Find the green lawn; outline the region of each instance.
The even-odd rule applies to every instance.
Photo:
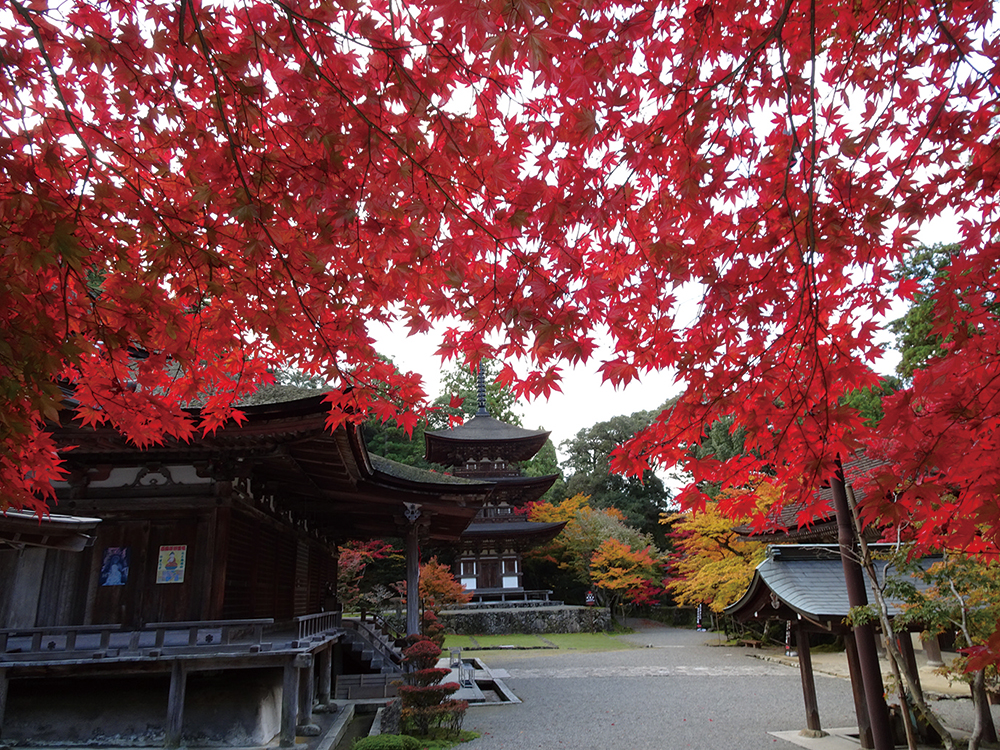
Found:
[[[450,648],[462,648],[465,652],[509,646],[517,648],[551,648],[555,646],[562,650],[590,651],[595,652],[631,649],[638,647],[607,633],[577,633],[575,634],[547,634],[543,636],[524,634],[500,635],[447,635],[445,643],[445,651]]]

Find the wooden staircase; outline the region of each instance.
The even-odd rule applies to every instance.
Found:
[[[341,699],[376,698],[395,696],[397,691],[390,683],[401,679],[403,655],[393,636],[387,634],[374,622],[367,620],[345,619],[343,623],[344,631],[342,642],[351,654],[346,659],[354,663],[349,671],[360,673],[338,675],[335,697]]]

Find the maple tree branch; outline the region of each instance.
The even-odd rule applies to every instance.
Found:
[[[95,152],[75,121],[75,117],[63,92],[60,80],[43,38],[39,27],[31,17],[29,11],[16,0],[12,0],[13,5],[27,25],[32,29],[32,33],[39,48],[56,95],[68,124],[77,138],[87,157],[87,167],[79,191],[76,213],[78,218],[81,212],[85,186],[98,161]],[[116,176],[120,178],[151,211],[166,232],[184,249],[185,244],[163,217],[145,198],[142,190],[125,174],[119,169],[106,165]],[[95,305],[94,312],[103,330],[107,330],[107,324],[100,312],[100,305]],[[87,285],[84,278],[74,271],[74,275],[82,288],[86,289]],[[110,41],[102,36],[105,42]],[[123,61],[128,66],[128,61]]]
[[[516,258],[522,267],[529,267],[526,257],[514,247],[506,244],[504,240],[452,196],[442,183],[439,176],[430,171],[422,162],[406,149],[399,145],[390,133],[369,118],[346,93],[342,88],[325,73],[319,63],[308,49],[297,28],[292,22],[293,14],[288,12],[289,27],[296,44],[311,63],[317,76],[328,83],[341,97],[344,102],[373,130],[381,135],[412,165],[423,174],[448,204],[457,209],[465,218],[491,238],[497,247],[504,247],[506,251]],[[500,301],[498,295],[494,292],[492,305],[494,314],[499,308]],[[397,64],[391,55],[387,55],[396,69]],[[410,78],[416,90],[426,97]],[[482,324],[484,331],[488,321],[484,320]],[[568,289],[563,288],[563,294],[568,293]],[[494,284],[496,276],[494,272]]]
[[[292,21],[293,15],[288,13],[289,28],[297,45],[312,65],[316,75],[327,83],[369,128],[383,136],[405,160],[426,176],[429,181],[445,199],[448,204],[459,210],[461,214],[495,241],[498,245],[502,244],[501,239],[497,236],[454,198],[441,182],[439,176],[430,171],[425,165],[406,149],[396,142],[390,133],[369,118],[336,82],[325,73],[322,67],[306,46],[297,28]]]
[[[205,37],[193,6],[188,4],[195,30],[204,56],[209,65],[209,70],[216,93],[215,103],[239,180],[249,200],[260,201],[257,192],[251,188],[241,161],[241,148],[234,135],[223,107],[224,98],[217,72],[218,65],[214,57],[212,50]],[[291,287],[296,297],[300,309],[329,354],[334,355],[337,349],[326,334],[325,329],[306,304],[300,284],[292,283]],[[294,281],[297,275],[270,229],[258,214],[254,219],[262,231],[266,235],[277,258],[288,275],[289,279]],[[335,363],[334,369],[338,377],[344,378],[345,374]]]
[[[977,76],[983,80],[991,91],[996,92],[997,87],[987,71],[981,71],[970,61],[968,53],[962,47],[946,24],[946,20],[943,16],[936,2],[932,2],[931,6],[935,16],[937,28],[941,31],[949,43],[956,51],[961,59]]]
[[[53,88],[67,122],[87,155],[88,161],[91,165],[96,161],[96,157],[77,125],[75,116],[66,98],[40,28],[28,11],[18,0],[11,0],[11,4],[27,25],[31,28],[33,36],[41,54]]]

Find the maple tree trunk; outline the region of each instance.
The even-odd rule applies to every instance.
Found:
[[[996,742],[996,733],[988,703],[985,688],[985,669],[977,669],[972,671],[972,678],[970,686],[974,709],[974,725],[969,741],[969,750],[977,750],[983,741]],[[961,616],[958,626],[966,645],[970,647],[975,645],[970,632],[965,599],[959,592],[953,580],[950,580],[950,587],[953,595],[959,604]]]
[[[875,646],[874,630],[870,623],[854,626],[855,638],[861,669],[862,682],[869,716],[875,750],[886,750],[894,747],[884,692],[881,670]],[[837,517],[840,552],[845,574],[849,603],[852,608],[868,605],[862,571],[855,553],[855,545],[859,540],[847,500],[842,471],[838,470],[837,475],[831,479],[835,509]]]
[[[883,632],[885,645],[894,676],[899,684],[904,680],[914,704],[925,719],[939,735],[946,750],[955,750],[955,740],[926,702],[921,686],[914,680],[906,669],[900,670],[899,665],[904,661],[898,647],[895,632],[888,614],[888,608],[879,585],[869,548],[861,532],[861,525],[853,495],[853,490],[846,488],[844,492],[844,501],[861,553],[861,563],[868,576],[871,590],[875,599],[875,606]],[[909,726],[906,695],[900,690],[904,722]],[[908,742],[911,740],[907,729]]]

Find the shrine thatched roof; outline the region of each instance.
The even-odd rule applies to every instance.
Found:
[[[817,544],[813,545],[775,545],[768,548],[767,558],[756,568],[751,584],[739,600],[725,609],[724,613],[742,621],[757,619],[806,620],[832,628],[842,625],[851,611],[843,566],[838,545]],[[884,585],[887,576],[901,576],[887,559],[875,559],[874,566],[879,584]],[[889,615],[896,615],[900,610],[901,602],[889,601]],[[928,567],[941,558],[928,557],[921,561],[921,565]],[[892,545],[870,545],[876,551],[891,551]],[[924,587],[920,581],[911,580],[919,588]]]
[[[421,521],[432,541],[456,541],[481,508],[494,485],[414,468],[368,453],[357,426],[348,422],[332,430],[326,425],[330,407],[322,393],[313,392],[309,397],[283,401],[270,398],[258,404],[242,406],[246,419],[242,423],[230,422],[207,436],[197,433],[189,440],[169,439],[160,444],[140,449],[110,426],[83,427],[72,410],[65,410],[54,435],[74,479],[82,508],[88,493],[161,496],[184,489],[176,482],[168,486],[124,486],[117,488],[89,483],[88,476],[103,476],[116,467],[197,465],[201,476],[244,482],[254,493],[265,492],[281,512],[290,514],[322,535],[338,539],[401,536],[409,526],[405,513],[407,504],[421,505]],[[284,387],[270,396],[292,393]]]

